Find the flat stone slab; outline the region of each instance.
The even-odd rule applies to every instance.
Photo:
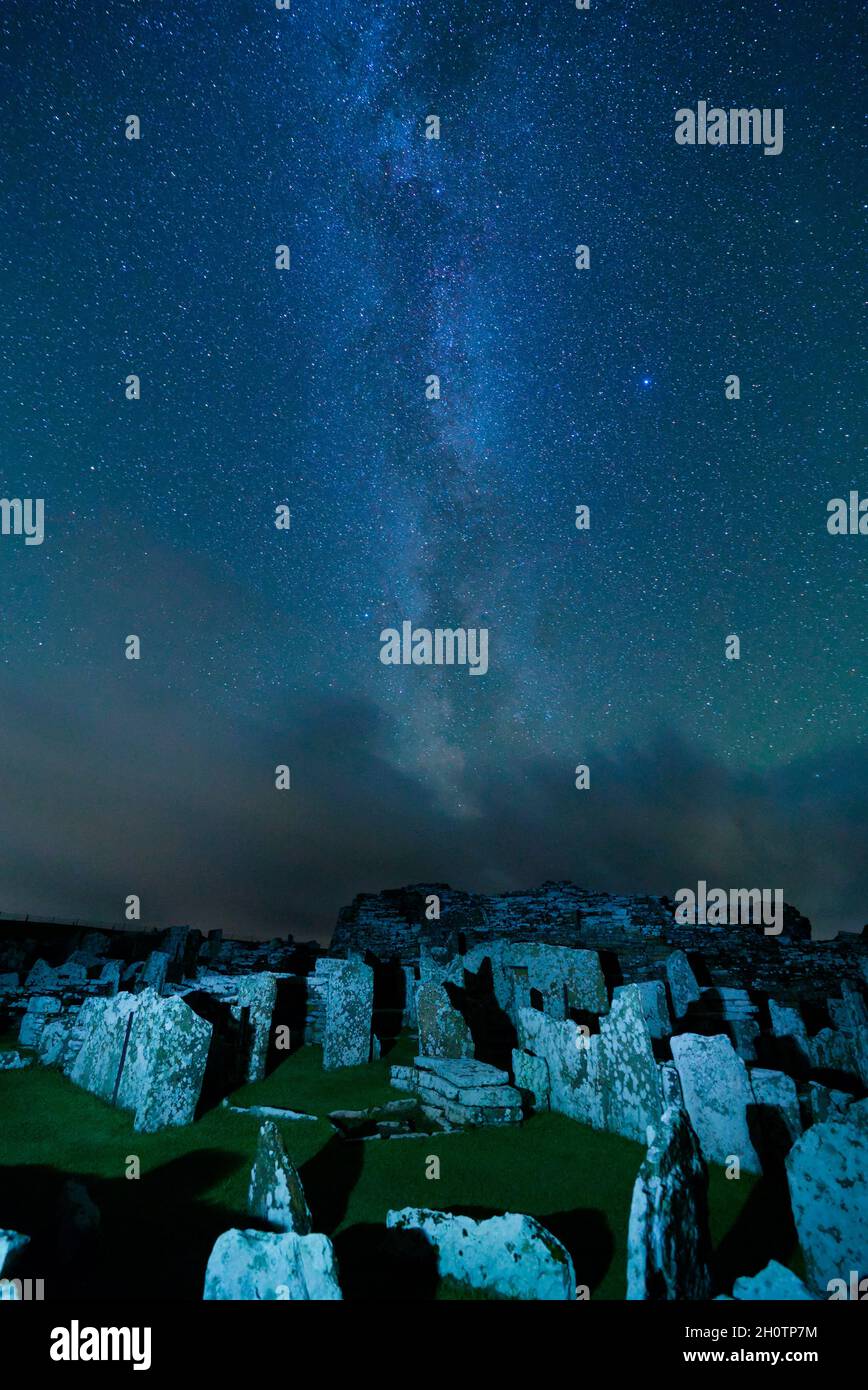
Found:
[[[498,1068],[474,1059],[464,1058],[449,1059],[417,1056],[414,1061],[418,1069],[440,1077],[460,1090],[470,1087],[480,1087],[509,1085],[510,1079],[508,1073]]]

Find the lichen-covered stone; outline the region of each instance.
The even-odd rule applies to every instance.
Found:
[[[570,1020],[555,1021],[537,1009],[519,1009],[518,1033],[519,1047],[546,1061],[549,1079],[549,1103],[551,1109],[599,1129],[604,1128],[604,1100],[601,1075],[600,1035],[584,1033],[579,1025]]]
[[[782,1071],[754,1068],[749,1072],[749,1079],[755,1102],[752,1113],[755,1122],[754,1127],[757,1144],[772,1156],[782,1157],[802,1131],[799,1102],[795,1081]]]
[[[166,981],[167,970],[169,965],[169,956],[163,951],[152,951],[148,957],[144,965],[141,975],[141,983],[146,987],[153,988],[157,993],[161,993]]]
[[[707,1193],[708,1177],[697,1139],[683,1108],[671,1106],[664,1111],[658,1124],[648,1129],[649,1147],[633,1189],[628,1231],[627,1298],[633,1300],[707,1299],[711,1288]]]
[[[200,1017],[178,996],[163,998],[148,989],[139,996],[140,1005],[134,1018],[118,1093],[117,1105],[135,1111],[134,1129],[141,1132],[154,1132],[166,1127],[189,1124],[193,1121],[201,1092],[212,1033],[212,1025]]]
[[[788,1301],[813,1300],[813,1296],[803,1282],[793,1273],[775,1260],[771,1260],[765,1268],[753,1276],[743,1276],[737,1279],[733,1287],[733,1299],[748,1301]]]
[[[686,1108],[706,1161],[724,1165],[732,1154],[737,1156],[743,1171],[761,1172],[761,1165],[749,1132],[747,1108],[755,1103],[745,1064],[737,1055],[729,1039],[720,1033],[709,1037],[688,1033],[672,1037],[671,1046],[674,1061],[679,1074]]]
[[[650,1036],[654,1039],[661,1039],[668,1036],[672,1030],[672,1023],[664,983],[659,980],[636,981],[634,986],[639,992]]]
[[[312,1228],[312,1220],[300,1178],[286,1151],[279,1129],[273,1121],[265,1121],[260,1129],[248,1193],[248,1210],[252,1216],[260,1218],[279,1230],[308,1235]]]
[[[51,996],[34,995],[30,998],[27,1009],[22,1018],[19,1030],[18,1041],[22,1046],[37,1047],[43,1030],[50,1018],[60,1012],[62,1007],[59,1000]]]
[[[820,1296],[826,1296],[829,1280],[848,1279],[850,1270],[868,1272],[868,1128],[845,1119],[812,1125],[795,1143],[785,1159],[794,1221],[805,1260],[808,1286]]]
[[[549,1084],[548,1067],[545,1060],[520,1049],[514,1049],[512,1053],[513,1074],[516,1088],[522,1092],[529,1092],[532,1098],[534,1111],[544,1111],[549,1109]]]
[[[124,993],[109,998],[95,997],[84,1000],[77,1022],[84,1033],[82,1045],[69,1071],[70,1079],[77,1085],[109,1103],[113,1102],[123,1060],[129,1020],[138,1010],[141,996]]]
[[[329,971],[326,998],[323,1066],[328,1069],[364,1064],[370,1060],[374,977],[370,967],[359,961],[340,961]]]
[[[342,1299],[332,1243],[324,1234],[299,1235],[293,1232],[277,1234],[251,1230],[230,1229],[217,1238],[207,1264],[203,1299],[208,1300],[246,1300],[333,1301]]]
[[[443,985],[430,980],[421,984],[417,992],[416,1001],[420,1051],[428,1058],[459,1058],[472,1056],[473,1046],[469,1027],[458,1010],[454,1008]]]
[[[419,1231],[435,1251],[439,1278],[449,1277],[472,1289],[484,1291],[496,1298],[520,1300],[569,1301],[575,1299],[575,1278],[571,1259],[563,1245],[535,1219],[526,1215],[509,1213],[482,1221],[424,1208],[405,1208],[388,1212],[386,1225],[389,1229]]]
[[[648,1126],[658,1123],[663,1108],[661,1082],[639,988],[634,984],[615,989],[610,1013],[601,1019],[600,1034],[601,1075],[603,1094],[603,1121],[606,1129],[641,1143],[645,1141]]]
[[[700,998],[700,991],[698,983],[684,951],[676,949],[666,960],[665,971],[674,1013],[676,1018],[681,1018],[687,1011],[691,1003]]]
[[[238,994],[238,1003],[231,1008],[234,1015],[239,1018],[242,1010],[247,1008],[251,1034],[251,1041],[244,1078],[249,1082],[261,1080],[265,1078],[273,1016],[277,994],[276,976],[268,971],[241,977],[237,980]]]
[[[22,1251],[29,1243],[31,1237],[9,1229],[0,1229],[0,1276],[7,1276],[13,1269]]]

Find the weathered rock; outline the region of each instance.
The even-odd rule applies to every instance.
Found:
[[[549,1109],[549,1087],[548,1066],[544,1059],[519,1049],[513,1049],[512,1058],[515,1086],[519,1091],[530,1093],[534,1110],[544,1111]]]
[[[386,1224],[391,1229],[421,1232],[436,1254],[439,1278],[449,1277],[471,1288],[487,1292],[496,1298],[521,1300],[570,1301],[575,1298],[575,1278],[571,1259],[563,1245],[536,1220],[526,1215],[509,1213],[482,1221],[423,1208],[406,1208],[388,1212]]]
[[[812,1300],[813,1296],[802,1281],[791,1271],[773,1259],[766,1267],[754,1276],[742,1276],[736,1280],[733,1289],[733,1298],[737,1300],[781,1301]]]
[[[697,1140],[683,1108],[671,1106],[664,1111],[658,1124],[648,1130],[649,1147],[633,1189],[628,1231],[627,1298],[631,1300],[706,1299],[711,1292],[710,1257],[711,1250],[707,1200],[708,1174]]]
[[[333,962],[339,968],[329,971],[326,999],[323,1065],[327,1070],[366,1063],[370,1060],[374,976],[370,967],[358,961]]]
[[[263,1219],[277,1229],[307,1236],[312,1228],[311,1216],[299,1175],[287,1155],[277,1124],[267,1120],[260,1129],[248,1193],[248,1210],[251,1215]]]
[[[99,978],[100,982],[105,984],[109,992],[114,994],[118,992],[120,984],[121,964],[120,960],[111,960],[104,963],[100,972]]]
[[[638,990],[650,1035],[654,1039],[661,1039],[668,1036],[673,1029],[666,994],[666,987],[660,979],[636,982],[634,987]]]
[[[671,1105],[683,1107],[684,1103],[682,1087],[677,1069],[673,1062],[663,1062],[659,1064],[662,1097],[664,1109]]]
[[[242,1010],[247,1008],[252,1038],[246,1066],[245,1080],[252,1082],[265,1078],[273,1015],[276,1001],[277,982],[274,973],[262,972],[241,977],[238,981],[238,1004],[231,1009],[234,1015],[239,1018]]]
[[[416,1001],[420,1049],[426,1057],[456,1058],[472,1056],[473,1047],[469,1028],[459,1011],[454,1008],[443,985],[432,981],[421,984],[417,992]]]
[[[467,1058],[452,1059],[418,1056],[416,1060],[416,1078],[412,1088],[419,1095],[424,1114],[452,1125],[468,1126],[521,1123],[522,1115],[520,1092],[510,1085],[507,1073],[491,1065]]]
[[[807,1086],[807,1098],[809,1117],[812,1123],[822,1122],[828,1119],[834,1119],[844,1115],[853,1100],[851,1094],[831,1088],[814,1081],[808,1081]]]
[[[342,1298],[332,1243],[324,1234],[299,1235],[293,1232],[275,1234],[251,1230],[230,1229],[218,1237],[207,1263],[203,1299],[208,1300],[338,1300]]]
[[[8,1276],[14,1268],[21,1253],[29,1243],[31,1237],[8,1229],[0,1229],[0,1276]]]
[[[559,1022],[551,1019],[537,1009],[524,1009],[519,1010],[518,1035],[520,1048],[546,1060],[549,1078],[549,1103],[551,1109],[599,1129],[604,1128],[604,1100],[601,1077],[600,1035],[584,1033],[579,1025],[570,1020]]]
[[[698,983],[685,953],[681,950],[676,950],[666,959],[665,970],[674,1014],[676,1018],[681,1018],[686,1012],[692,1002],[699,999],[700,991]]]
[[[77,1085],[109,1103],[115,1103],[119,1080],[133,1018],[139,1007],[139,996],[119,994],[113,997],[92,997],[84,1001],[77,1020],[84,1033],[82,1045],[69,1070],[70,1079]]]
[[[25,988],[31,991],[38,989],[51,988],[56,984],[56,971],[40,958],[34,964],[28,973],[25,980]]]
[[[745,1064],[737,1055],[729,1039],[723,1035],[705,1036],[688,1033],[672,1037],[671,1049],[682,1087],[685,1105],[692,1125],[699,1139],[703,1157],[709,1162],[725,1164],[731,1155],[737,1156],[744,1171],[761,1172],[761,1165],[751,1139],[748,1123],[748,1108],[754,1101]]]
[[[165,984],[169,963],[169,956],[163,951],[152,951],[148,957],[141,974],[140,981],[143,986],[153,988],[158,994],[162,992]]]
[[[25,1069],[32,1064],[32,1058],[21,1056],[17,1051],[9,1050],[7,1051],[0,1051],[0,1071],[5,1070]]]
[[[154,1132],[168,1126],[185,1125],[193,1121],[201,1092],[212,1033],[212,1025],[200,1017],[179,997],[162,998],[150,989],[138,996],[139,1008],[135,1014],[117,1097],[118,1105],[135,1111],[134,1129],[141,1132]]]
[[[868,1266],[868,1127],[848,1120],[836,1120],[813,1125],[795,1143],[785,1159],[794,1221],[805,1260],[808,1286],[823,1298],[832,1279],[848,1279],[850,1270],[864,1271]]]
[[[610,1013],[600,1020],[604,1125],[606,1129],[641,1143],[645,1141],[648,1126],[658,1122],[662,1112],[662,1092],[658,1065],[654,1056],[651,1038],[638,985],[627,985],[615,989]]]
[[[802,1131],[799,1103],[795,1081],[782,1071],[754,1068],[748,1073],[755,1104],[749,1113],[750,1125],[756,1145],[765,1161],[766,1155],[772,1161],[782,1158]]]
[[[27,1010],[22,1018],[19,1030],[18,1041],[22,1046],[37,1047],[43,1029],[50,1017],[60,1012],[61,1004],[58,999],[51,996],[45,996],[35,995],[30,998]]]

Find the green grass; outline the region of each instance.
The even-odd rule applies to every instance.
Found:
[[[397,1258],[383,1225],[389,1208],[429,1206],[482,1217],[509,1209],[534,1215],[565,1243],[574,1261],[578,1283],[588,1285],[594,1298],[624,1297],[627,1221],[633,1184],[644,1152],[639,1145],[550,1113],[533,1117],[516,1129],[488,1128],[427,1138],[349,1143],[338,1138],[324,1116],[332,1109],[361,1109],[402,1095],[387,1083],[390,1064],[412,1059],[413,1042],[403,1038],[389,1056],[368,1066],[323,1073],[319,1048],[306,1048],[290,1057],[265,1081],[243,1087],[233,1098],[235,1103],[285,1106],[319,1116],[317,1120],[280,1123],[287,1150],[300,1172],[316,1228],[333,1237],[347,1298],[454,1297],[455,1289],[433,1288]],[[257,1226],[245,1213],[246,1189],[260,1121],[217,1107],[191,1126],[150,1135],[135,1134],[130,1117],[80,1090],[58,1072],[37,1067],[0,1074],[0,1226],[32,1234],[27,1273],[46,1278],[49,1298],[72,1288],[83,1296],[200,1298],[207,1256],[217,1236],[230,1226]],[[765,1231],[761,1183],[747,1175],[734,1183],[714,1168],[710,1185],[712,1229],[723,1271],[734,1276],[761,1267],[772,1254],[787,1261],[779,1231]],[[71,1174],[81,1177],[102,1214],[101,1235],[90,1251],[64,1256],[56,1250],[57,1202],[63,1179]],[[141,1178],[132,1181],[124,1175],[130,1154],[141,1160]],[[440,1158],[440,1180],[425,1178],[430,1155]]]

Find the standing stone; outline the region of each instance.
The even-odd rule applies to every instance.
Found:
[[[60,1014],[62,1004],[55,997],[38,995],[30,998],[27,1010],[22,1018],[19,1030],[18,1041],[22,1046],[37,1047],[43,1030],[52,1015]]]
[[[342,1298],[332,1243],[324,1234],[299,1235],[293,1232],[278,1234],[249,1230],[230,1229],[218,1237],[207,1263],[203,1299],[208,1300],[338,1300]]]
[[[130,1019],[138,1010],[141,997],[125,993],[112,997],[91,997],[83,1003],[77,1021],[84,1034],[82,1045],[69,1070],[70,1079],[77,1085],[109,1103],[113,1103],[127,1044]]]
[[[795,1143],[785,1159],[794,1221],[805,1260],[808,1286],[820,1297],[828,1297],[828,1284],[833,1279],[849,1279],[851,1269],[865,1275],[868,1268],[868,1127],[845,1120],[836,1120],[813,1125]]]
[[[168,1127],[188,1124],[193,1121],[201,1092],[212,1034],[212,1025],[200,1017],[178,996],[162,998],[149,989],[138,996],[140,1006],[134,1017],[125,1064],[122,1071],[117,1104],[135,1112],[134,1130],[149,1133]]]
[[[387,1212],[386,1225],[391,1229],[419,1232],[435,1250],[439,1277],[449,1277],[470,1288],[487,1292],[497,1298],[543,1301],[573,1301],[576,1293],[575,1277],[570,1256],[561,1243],[535,1219],[526,1215],[509,1213],[482,1221],[425,1208],[405,1208]]]
[[[99,982],[107,987],[107,992],[111,994],[117,994],[120,985],[121,963],[119,960],[110,960],[105,963],[102,968],[99,977]]]
[[[473,1047],[470,1031],[463,1017],[453,1006],[443,985],[433,981],[428,981],[420,985],[417,994],[417,1011],[420,1053],[429,1057],[454,1059],[473,1056]]]
[[[602,1080],[605,1129],[640,1142],[645,1142],[648,1125],[657,1125],[663,1109],[661,1083],[639,987],[633,984],[615,989],[610,1013],[601,1019],[600,1032],[602,1059]]]
[[[56,983],[56,971],[40,958],[34,964],[28,973],[25,980],[25,987],[30,990],[54,987]]]
[[[761,1165],[751,1140],[748,1124],[748,1108],[754,1101],[745,1064],[737,1055],[729,1038],[721,1034],[708,1037],[689,1033],[672,1037],[671,1044],[673,1058],[680,1077],[686,1108],[706,1161],[724,1165],[731,1154],[737,1156],[743,1170],[759,1173]]]
[[[539,1112],[549,1110],[549,1084],[548,1067],[545,1060],[519,1049],[514,1049],[512,1053],[512,1061],[515,1086],[519,1091],[531,1093],[534,1110]]]
[[[782,1158],[802,1131],[799,1102],[795,1081],[782,1071],[754,1068],[749,1074],[750,1084],[756,1104],[753,1113],[756,1119],[757,1142],[762,1152],[773,1158]]]
[[[238,1003],[232,1006],[231,1012],[236,1018],[240,1018],[242,1009],[247,1009],[251,1036],[245,1076],[246,1081],[251,1082],[261,1080],[265,1078],[273,1016],[277,995],[276,977],[273,973],[263,972],[238,978]]]
[[[312,1228],[312,1219],[298,1173],[287,1155],[279,1129],[273,1121],[267,1121],[261,1125],[251,1176],[248,1195],[248,1211],[252,1216],[260,1218],[280,1230],[308,1236]]]
[[[661,1039],[669,1036],[672,1030],[672,1025],[664,983],[659,980],[649,980],[634,983],[639,992],[651,1039]]]
[[[359,961],[336,961],[328,975],[323,1062],[324,1068],[329,1069],[365,1064],[370,1060],[374,978],[372,968]]]
[[[153,988],[157,993],[161,993],[165,985],[169,961],[169,956],[163,951],[152,951],[146,961],[141,976],[141,984],[146,988]]]
[[[628,1231],[627,1296],[629,1300],[705,1299],[710,1296],[711,1282],[709,1263],[711,1250],[707,1200],[708,1175],[696,1138],[683,1108],[671,1106],[664,1111],[657,1127],[649,1127],[649,1147],[633,1189]]]
[[[698,983],[685,953],[677,949],[666,960],[665,971],[671,997],[673,1010],[676,1018],[682,1018],[690,1004],[700,998],[700,991]]]
[[[601,1074],[601,1038],[599,1034],[587,1035],[573,1020],[555,1021],[536,1009],[521,1008],[518,1015],[518,1036],[520,1047],[546,1062],[549,1080],[549,1103],[551,1109],[598,1129],[604,1128],[604,1098]]]

